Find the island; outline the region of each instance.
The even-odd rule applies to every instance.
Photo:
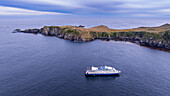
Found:
[[[16,29],[12,32],[15,33],[19,32],[26,33],[41,34],[47,36],[54,36],[58,38],[61,38],[66,40],[70,40],[76,42],[87,42],[97,40],[97,39],[109,41],[109,40],[122,41],[126,41],[134,43],[151,48],[162,50],[170,52],[170,24],[164,24],[164,25],[156,27],[141,27],[129,29],[113,29],[108,27],[104,25],[96,26],[97,27],[86,28],[82,25],[78,26],[73,26],[69,25],[63,26],[44,26],[44,27],[40,29],[34,28],[36,29],[28,29],[24,30]]]

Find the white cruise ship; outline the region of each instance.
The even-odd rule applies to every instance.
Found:
[[[93,76],[106,75],[117,75],[122,72],[115,69],[115,68],[108,66],[94,67],[92,66],[91,68],[87,68],[85,75],[88,76]]]

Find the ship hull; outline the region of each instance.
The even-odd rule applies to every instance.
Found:
[[[108,74],[85,74],[85,76],[109,76],[120,75],[117,73],[112,73]]]

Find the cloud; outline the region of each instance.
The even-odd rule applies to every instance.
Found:
[[[132,14],[132,16],[139,17],[153,17],[155,15],[151,14]]]
[[[169,13],[170,13],[170,9],[162,9],[158,10],[158,12]]]
[[[35,4],[40,4],[53,5],[64,6],[72,9],[73,8],[86,8],[86,6],[84,6],[81,4],[80,4],[79,0],[14,0],[16,1],[25,2]]]
[[[156,6],[144,4],[143,5],[141,4],[136,4],[126,3],[124,4],[118,5],[115,7],[122,8],[126,8],[133,9],[131,8],[135,9],[134,8],[140,9],[144,9],[158,7]]]
[[[90,16],[88,15],[97,16],[120,16],[120,17],[123,15],[128,17],[133,16],[139,17],[156,16],[164,16],[164,14],[168,14],[170,7],[169,8],[170,2],[169,0],[161,0],[163,1],[157,0],[1,0],[0,5],[4,6],[15,7],[29,11],[37,11],[37,13],[42,14],[54,14],[59,13],[72,14],[84,16]],[[14,13],[7,13],[10,14],[20,14],[16,12],[17,13],[12,12]],[[31,12],[26,12],[25,10],[26,13],[24,14],[31,14]],[[50,12],[48,13],[44,13],[44,11],[46,12]],[[2,12],[4,13],[2,14],[8,14],[6,13]]]
[[[63,13],[51,12],[36,11],[34,10],[22,9],[20,8],[10,7],[0,6],[1,11],[0,9],[0,15],[65,15]]]

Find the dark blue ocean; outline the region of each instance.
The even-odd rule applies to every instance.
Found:
[[[161,25],[165,23],[170,23],[170,19],[162,19],[158,18],[154,19],[136,18],[0,18],[0,96],[170,96],[170,53],[162,51],[151,49],[127,42],[107,41],[96,40],[96,41],[84,43],[76,43],[66,40],[59,39],[54,37],[49,37],[41,35],[28,34],[20,33],[12,33],[13,30],[17,28],[23,29],[30,28],[40,28],[46,25],[78,25],[82,24],[88,27],[94,26],[102,24],[106,25],[112,28],[116,28],[120,29],[137,27],[142,26],[157,26]],[[84,75],[86,67],[93,66],[100,66],[102,65],[106,65],[114,67],[122,72],[120,76],[98,77],[85,77]]]

